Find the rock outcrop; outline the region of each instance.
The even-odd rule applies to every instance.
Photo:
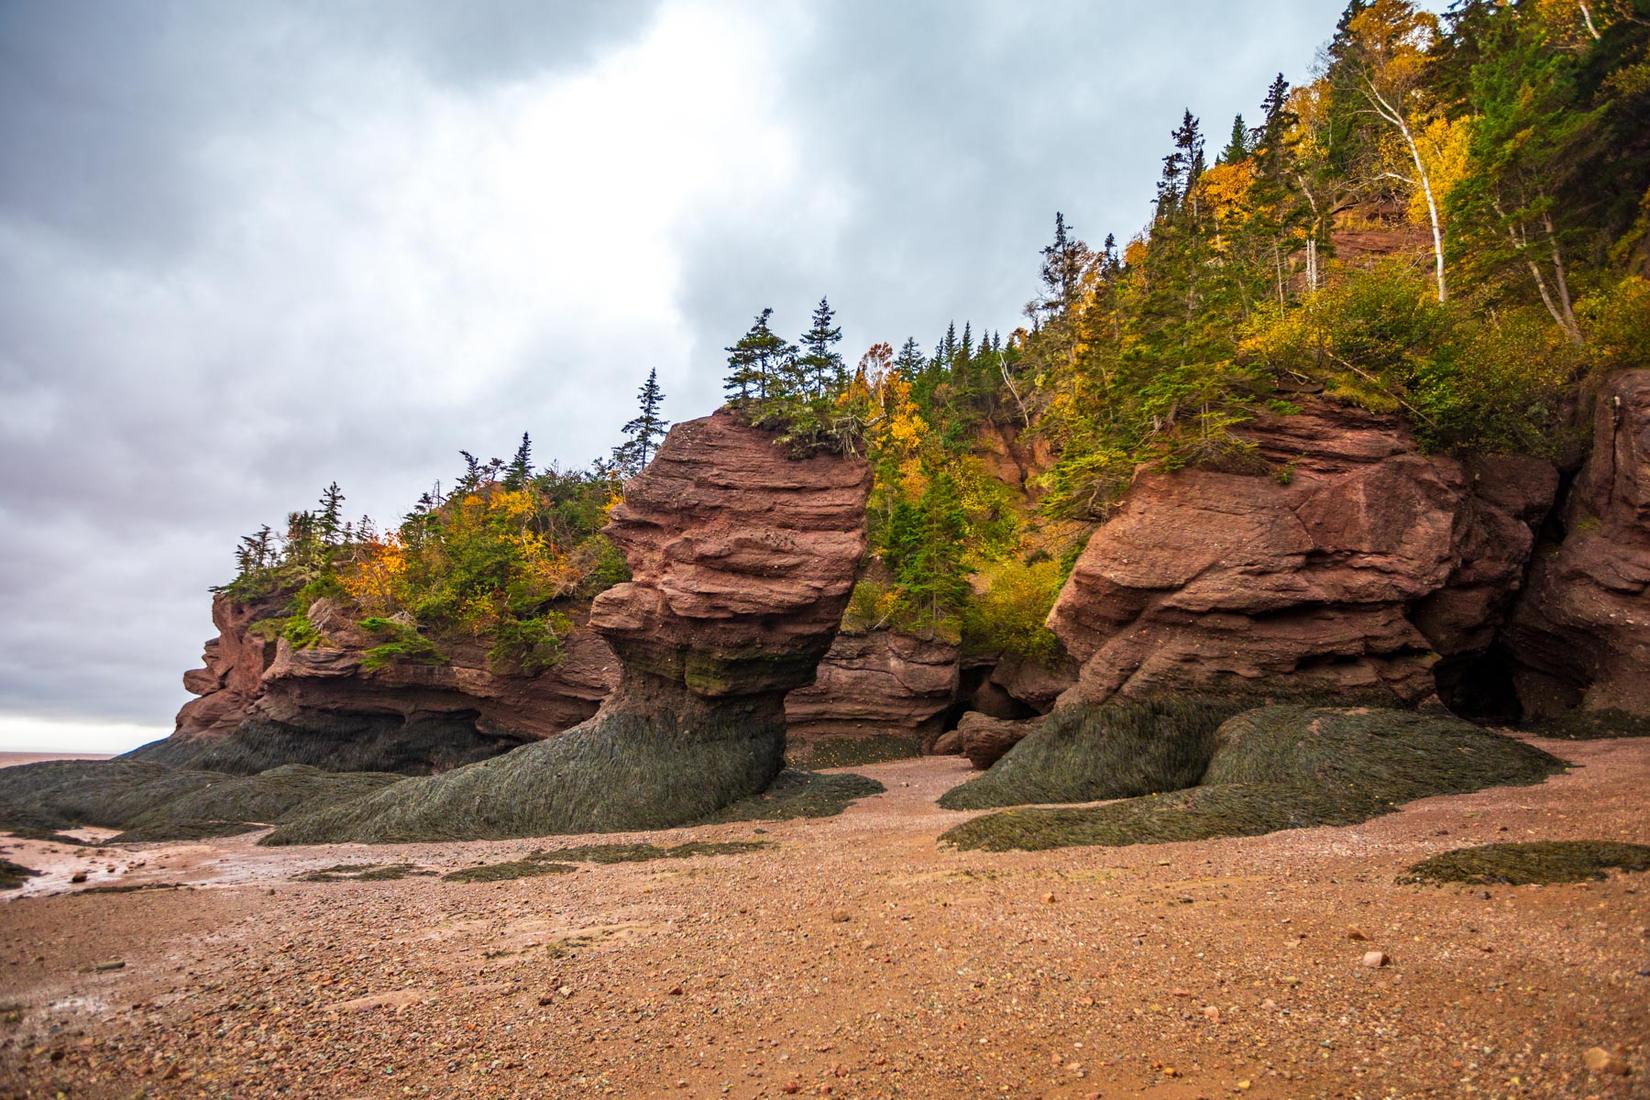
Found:
[[[956,701],[959,683],[959,650],[954,644],[887,631],[875,631],[861,634],[839,633],[821,662],[814,683],[791,692],[785,703],[792,744],[832,738],[890,734],[922,740],[938,732],[945,713]]]
[[[1270,417],[1251,425],[1247,434],[1275,474],[1241,474],[1198,469],[1140,476],[1115,515],[1094,533],[1049,617],[1049,624],[1082,667],[1078,682],[1061,700],[1095,704],[1112,697],[1181,692],[1346,697],[1413,703],[1434,692],[1433,663],[1488,646],[1518,586],[1537,526],[1550,505],[1557,477],[1548,465],[1526,459],[1486,459],[1467,465],[1448,457],[1423,455],[1398,419],[1316,399],[1298,415]]]
[[[1614,374],[1599,387],[1592,414],[1592,449],[1569,491],[1562,513],[1563,540],[1540,548],[1508,631],[1507,644],[1514,658],[1517,693],[1528,717],[1554,717],[1571,708],[1650,717],[1650,497],[1650,370]]]
[[[276,843],[499,837],[668,827],[694,821],[768,786],[784,765],[786,693],[809,682],[834,637],[866,546],[865,509],[871,475],[863,461],[827,455],[789,460],[766,433],[725,412],[674,426],[648,470],[631,482],[606,531],[629,562],[633,579],[597,596],[589,620],[622,662],[621,682],[595,717],[566,733],[441,775],[418,779],[285,827],[271,838]]]
[[[1037,728],[1041,719],[1017,720],[995,718],[974,710],[963,715],[956,731],[959,751],[978,769],[988,769],[1017,744]]]
[[[254,624],[285,615],[287,595],[241,602],[221,593],[213,601],[213,619],[220,635],[205,645],[205,667],[185,673],[184,686],[199,696],[180,709],[173,737],[137,751],[133,758],[246,774],[289,763],[320,765],[331,770],[386,770],[417,774],[458,766],[567,729],[592,716],[618,679],[618,661],[606,643],[577,618],[557,664],[533,674],[495,670],[487,658],[486,640],[443,640],[440,661],[400,660],[373,667],[367,653],[382,640],[361,629],[350,610],[327,598],[314,601],[306,616],[325,638],[324,645],[298,649],[282,638],[272,640]]]

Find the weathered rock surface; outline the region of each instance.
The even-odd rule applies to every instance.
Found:
[[[1515,658],[1517,692],[1528,716],[1549,718],[1573,707],[1650,717],[1650,507],[1650,370],[1622,371],[1601,384],[1592,414],[1592,450],[1571,487],[1563,510],[1563,541],[1540,548],[1509,628],[1507,643]]]
[[[1423,455],[1399,420],[1316,399],[1300,415],[1265,418],[1247,432],[1278,476],[1194,470],[1142,475],[1117,514],[1095,532],[1049,617],[1049,624],[1082,667],[1078,682],[1062,700],[1095,704],[1111,697],[1186,690],[1363,696],[1412,704],[1434,691],[1433,662],[1488,645],[1518,585],[1534,534],[1557,485],[1551,467],[1526,459],[1485,459],[1469,466],[1448,457]]]
[[[1041,719],[1019,720],[996,718],[977,711],[971,711],[963,715],[957,729],[960,751],[976,768],[985,769],[990,767],[1038,726]]]
[[[499,837],[668,827],[694,821],[766,787],[784,766],[786,693],[808,682],[835,635],[866,545],[864,504],[870,487],[870,470],[861,460],[825,455],[793,461],[774,445],[772,434],[752,428],[725,411],[674,427],[646,471],[627,485],[625,502],[615,509],[607,533],[625,555],[634,578],[597,596],[589,620],[622,661],[621,683],[595,717],[565,734],[437,776],[418,779],[282,828],[272,840],[281,843]]]
[[[442,642],[442,662],[398,661],[375,668],[365,668],[366,653],[381,640],[360,629],[352,612],[329,599],[316,600],[306,615],[326,638],[326,645],[300,650],[284,640],[266,640],[250,628],[260,620],[284,614],[287,596],[240,602],[220,593],[213,601],[213,618],[221,633],[205,646],[205,667],[184,674],[185,687],[201,696],[181,708],[173,737],[138,751],[136,758],[247,774],[287,763],[315,764],[334,770],[393,770],[417,774],[467,763],[570,728],[594,714],[618,679],[618,661],[605,642],[576,619],[558,664],[532,675],[493,670],[487,658],[485,641]]]
[[[814,683],[792,691],[785,702],[791,740],[796,741],[868,734],[902,734],[920,737],[938,731],[939,723],[956,698],[959,681],[959,650],[953,644],[887,631],[874,631],[861,634],[839,633],[819,666]]]

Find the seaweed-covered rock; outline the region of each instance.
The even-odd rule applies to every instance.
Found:
[[[1525,593],[1519,602],[1508,632],[1508,644],[1516,662],[1515,684],[1527,718],[1553,718],[1572,708],[1650,719],[1650,369],[1615,374],[1602,384],[1593,403],[1592,450],[1572,486],[1563,509],[1563,539],[1538,551]]]
[[[109,761],[51,761],[0,770],[0,829],[55,830],[91,826],[124,830],[118,841],[189,839],[246,832],[284,821],[303,810],[344,801],[402,780],[400,775],[361,772],[333,773],[294,764],[249,776],[171,767],[150,761],[113,760]]]
[[[1486,648],[1518,584],[1534,535],[1557,484],[1550,466],[1524,459],[1486,459],[1470,467],[1446,456],[1424,455],[1399,420],[1318,399],[1298,415],[1267,417],[1247,429],[1258,467],[1250,474],[1199,469],[1143,475],[1127,494],[1118,513],[1094,533],[1049,616],[1049,625],[1082,667],[1078,683],[1061,700],[1100,703],[1111,697],[1228,691],[1331,696],[1350,691],[1387,702],[1415,703],[1435,690],[1431,667],[1438,658]]]
[[[1208,740],[1201,784],[1088,807],[1016,810],[982,816],[949,830],[941,839],[962,848],[1037,849],[1075,845],[1121,845],[1257,835],[1282,829],[1357,823],[1390,811],[1405,802],[1436,795],[1465,793],[1493,786],[1535,784],[1563,769],[1562,761],[1523,742],[1448,716],[1372,708],[1336,708],[1287,705],[1248,710],[1223,722]],[[1196,766],[1188,741],[1184,775]],[[970,783],[947,794],[968,791]]]
[[[595,717],[559,737],[433,777],[412,779],[382,792],[309,816],[273,834],[272,843],[480,838],[670,827],[701,819],[768,786],[784,766],[786,692],[809,682],[834,636],[865,548],[864,507],[871,477],[863,461],[826,454],[793,461],[774,444],[772,436],[724,412],[674,427],[647,471],[629,483],[606,531],[628,560],[633,579],[597,596],[589,622],[608,640],[623,666],[620,684]]]
[[[1112,701],[1098,706],[1066,704],[1032,725],[1029,733],[1006,751],[986,773],[945,793],[938,802],[949,809],[970,809],[1038,803],[1079,802],[1130,796],[1185,787],[1197,783],[1211,757],[1216,728],[1243,705],[1232,700],[1158,697]]]

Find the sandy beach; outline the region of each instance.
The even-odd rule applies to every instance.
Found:
[[[0,1094],[22,1096],[571,1096],[1114,1097],[1518,1095],[1623,1097],[1646,1095],[1650,1061],[1650,882],[1630,874],[1599,883],[1511,888],[1399,885],[1408,864],[1448,848],[1508,839],[1649,839],[1650,741],[1537,742],[1579,766],[1541,785],[1430,799],[1364,825],[1173,845],[992,854],[944,849],[937,834],[968,815],[937,809],[932,799],[971,773],[957,758],[929,758],[863,768],[890,788],[831,820],[719,826],[631,836],[668,845],[687,839],[766,841],[746,854],[606,865],[515,881],[461,885],[425,875],[380,882],[296,882],[295,875],[344,863],[444,872],[589,839],[265,850],[250,838],[117,849],[6,841],[7,857],[52,870],[0,908],[0,977],[10,1013],[0,1035]],[[1620,1052],[1631,1075],[1590,1074],[1581,1055],[1593,1045]],[[1361,964],[1372,948],[1392,959],[1378,970]],[[98,886],[181,888],[87,893]]]

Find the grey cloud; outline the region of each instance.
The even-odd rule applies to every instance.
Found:
[[[224,579],[237,535],[306,505],[335,477],[359,511],[390,520],[435,479],[452,477],[458,447],[507,456],[523,428],[533,431],[539,460],[580,465],[606,448],[648,366],[658,365],[673,420],[705,413],[719,400],[721,351],[765,304],[793,334],[822,293],[840,309],[852,355],[874,339],[933,341],[951,317],[1008,330],[1034,288],[1037,253],[1059,208],[1093,241],[1112,230],[1123,240],[1144,220],[1159,159],[1183,105],[1202,115],[1215,145],[1236,110],[1251,111],[1276,70],[1296,76],[1336,16],[1334,0],[1239,6],[1191,0],[1177,10],[1069,2],[726,4],[712,15],[765,27],[767,53],[749,64],[774,74],[772,156],[796,156],[792,186],[741,202],[710,197],[669,222],[676,300],[635,304],[639,313],[675,312],[689,347],[662,348],[662,331],[509,301],[499,271],[473,265],[469,240],[426,240],[416,203],[442,203],[442,192],[391,199],[362,189],[405,166],[462,189],[467,178],[422,122],[549,74],[580,75],[645,38],[678,3],[386,2],[250,4],[68,1],[0,4],[0,491],[0,713],[164,724],[183,697],[178,681],[208,630],[205,587]],[[599,172],[610,148],[539,151],[566,159],[568,171]],[[591,278],[553,251],[526,259],[573,286]],[[378,219],[398,229],[358,256],[355,228]],[[500,319],[514,326],[502,351],[483,328]],[[516,226],[471,227],[508,241]],[[657,185],[669,193],[672,165],[659,164]]]

